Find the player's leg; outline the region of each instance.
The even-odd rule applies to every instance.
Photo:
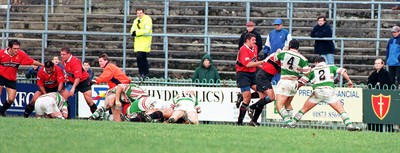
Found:
[[[113,117],[115,122],[122,122],[121,115],[121,111],[122,113],[121,108],[113,107],[111,109]]]
[[[9,109],[14,102],[16,94],[16,88],[14,88],[6,87],[6,91],[8,96],[8,100],[5,102],[3,102],[3,106],[4,107],[0,108],[0,115],[4,117],[6,116],[6,112],[8,108]]]
[[[174,110],[171,116],[166,122],[167,123],[174,123],[180,118],[184,115],[185,111],[183,110]]]
[[[199,123],[198,119],[198,115],[197,112],[193,111],[189,111],[188,113],[187,111],[187,117],[190,123],[190,124],[194,124],[198,125]]]
[[[336,102],[330,103],[328,104],[338,113],[339,113],[343,121],[346,126],[346,129],[350,131],[357,131],[362,130],[358,127],[354,127],[352,121],[351,123],[349,115],[345,112],[345,111],[342,105],[339,100],[334,101]]]
[[[93,114],[97,109],[97,105],[94,103],[92,97],[93,99],[92,94],[92,90],[88,90],[84,92],[83,91],[84,98],[87,104],[90,108],[90,110]]]
[[[304,104],[302,108],[297,112],[293,118],[293,123],[295,124],[300,121],[304,114],[306,113],[317,105],[318,103],[314,97],[309,97],[305,103]]]
[[[96,110],[89,118],[89,120],[97,120],[101,118],[104,112],[106,112],[111,108],[114,106],[115,100],[115,94],[109,94],[105,99],[104,106],[101,106],[98,108]]]
[[[290,118],[294,117],[293,116],[293,108],[291,104],[292,100],[293,100],[294,96],[289,96],[284,105],[286,110],[287,111]]]
[[[33,112],[35,103],[37,98],[43,94],[42,92],[38,90],[38,91],[35,92],[31,100],[27,106],[26,107],[24,113],[24,117],[27,118],[28,118],[31,113]]]

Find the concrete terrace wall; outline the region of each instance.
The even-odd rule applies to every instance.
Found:
[[[336,28],[336,37],[357,38],[376,38],[377,19],[371,19],[371,5],[348,5],[338,4]],[[191,76],[200,59],[204,53],[204,38],[197,38],[169,37],[168,67],[170,71],[169,77],[183,77],[187,78]],[[209,2],[208,33],[218,35],[238,35],[245,30],[245,3],[233,2]],[[185,34],[204,34],[205,15],[204,2],[170,2],[167,29],[168,33]],[[99,0],[93,0],[91,10],[87,17],[87,31],[106,32],[123,32],[123,1]],[[344,66],[357,82],[366,82],[366,78],[372,70],[375,57],[375,42],[361,41],[345,41]],[[83,2],[56,0],[54,12],[49,14],[49,30],[72,31],[83,31],[83,25],[84,9]],[[39,30],[44,30],[45,13],[44,0],[32,2],[26,1],[24,5],[13,5],[11,9],[10,21],[10,29]],[[90,60],[97,73],[101,72],[97,62],[97,56],[104,51],[120,66],[122,66],[122,36],[94,36],[88,35],[87,40],[86,59]],[[237,51],[237,38],[216,38],[211,40],[211,55],[223,79],[234,79],[234,67]],[[329,10],[327,4],[300,3],[302,4],[294,4],[292,36],[308,37],[313,25],[316,25],[316,17],[320,15],[328,15]],[[273,29],[272,23],[273,19],[278,17],[284,19],[284,24],[287,28],[289,20],[286,16],[287,12],[286,3],[258,3],[251,3],[250,19],[256,23],[256,29],[264,36]],[[153,18],[153,33],[163,33],[164,14],[164,3],[159,1],[131,1],[127,25],[128,32],[135,17],[135,8],[142,7],[146,9],[146,13]],[[81,55],[82,45],[82,35],[70,35],[50,34],[47,39],[46,58],[50,58],[50,55],[57,55],[60,48],[66,46],[71,47],[75,55]],[[154,37],[149,60],[151,67],[151,77],[163,77],[164,63],[163,37]],[[41,34],[18,34],[12,33],[9,37],[18,39],[23,43],[22,48],[38,60],[41,56]],[[383,5],[380,38],[386,38],[390,36],[389,28],[397,23],[398,11],[391,11],[392,5]],[[128,36],[127,73],[132,76],[137,74],[135,54],[132,50],[132,38]],[[300,50],[311,61],[316,56],[313,52],[313,41],[303,40]],[[0,29],[6,29],[6,14],[1,10]],[[385,55],[386,42],[380,42],[380,55]],[[339,63],[339,50],[335,56],[336,63]],[[5,4],[5,0],[1,0],[0,5]],[[328,23],[332,24],[332,20],[328,19]],[[340,47],[340,42],[335,43]]]

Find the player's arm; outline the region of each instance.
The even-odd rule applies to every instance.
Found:
[[[76,87],[79,83],[80,82],[80,78],[75,78],[74,82],[71,88],[70,93],[74,94]]]
[[[93,81],[97,84],[98,84],[111,80],[114,74],[111,69],[112,68],[107,67],[105,69],[104,67],[103,73]]]
[[[43,67],[45,65],[35,60],[32,65],[41,66]]]
[[[353,86],[353,84],[348,74],[347,75],[347,71],[345,71],[340,74],[344,77],[343,78],[347,80],[347,83],[348,87],[352,88]]]
[[[62,114],[62,115],[64,118],[68,118],[68,114],[67,103],[65,100],[62,107],[60,110]]]

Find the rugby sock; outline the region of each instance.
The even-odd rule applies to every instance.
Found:
[[[258,119],[261,113],[262,113],[263,107],[257,107],[256,109],[255,107],[255,112],[252,120],[253,122],[257,122]]]
[[[6,101],[8,102],[3,103],[3,108],[2,106],[1,111],[6,112],[6,110],[10,108],[12,103],[13,103],[12,100],[10,104],[10,101]]]
[[[103,116],[103,120],[109,121],[113,121],[114,120],[113,115],[108,113],[104,111],[102,115]]]
[[[293,109],[286,109],[287,113],[288,111],[288,115],[292,120],[293,114]]]
[[[105,109],[102,105],[101,107],[96,110],[91,116],[95,119],[97,119],[102,116],[103,112],[104,114],[106,110]]]
[[[293,125],[293,123],[289,116],[289,115],[286,109],[284,108],[282,108],[279,112],[280,115],[283,119],[285,123],[285,124],[289,125]]]
[[[251,92],[251,98],[259,98],[259,94],[257,92],[253,92],[252,94]]]
[[[300,109],[298,112],[299,113],[296,113],[293,119],[294,124],[295,124],[300,121],[304,114]]]
[[[344,112],[340,114],[343,121],[346,126],[347,128],[347,126],[352,127],[353,126],[352,123],[349,118],[348,114],[345,112]]]
[[[93,114],[97,109],[97,105],[96,104],[92,104],[90,107],[90,110]]]
[[[24,117],[27,118],[28,118],[31,113],[32,113],[34,109],[34,105],[31,103],[29,103],[26,107],[24,114]]]
[[[157,112],[153,112],[153,113],[149,115],[152,119],[161,119],[163,117],[163,113],[160,111],[155,111]]]
[[[272,101],[271,100],[269,97],[270,96],[265,96],[267,97],[262,98],[252,105],[249,107],[252,109],[256,109],[258,107],[265,107],[263,106],[267,104]]]
[[[239,110],[238,124],[242,124],[243,122],[243,120],[247,110],[248,104],[246,104],[242,102],[242,104]]]

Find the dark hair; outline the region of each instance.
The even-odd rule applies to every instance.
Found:
[[[317,56],[314,60],[314,62],[316,62],[320,63],[321,62],[325,62],[325,58],[321,56]]]
[[[296,39],[292,39],[289,43],[289,49],[292,49],[290,48],[298,50],[299,48],[299,41]]]
[[[50,68],[54,67],[54,63],[53,62],[48,60],[49,61],[45,61],[44,66],[46,68]]]
[[[326,17],[322,15],[320,16],[318,16],[317,19],[318,20],[322,18],[323,18],[324,21],[326,21]]]
[[[14,46],[12,45],[20,45],[20,42],[17,40],[10,40],[8,44],[8,47],[11,48]]]
[[[109,61],[109,58],[107,54],[105,53],[103,53],[98,57],[101,58],[104,60]]]
[[[145,12],[144,8],[138,8],[137,7],[136,12],[138,11],[142,11],[144,13]]]
[[[66,53],[70,54],[71,52],[69,47],[65,47],[61,48],[61,51],[65,51]]]
[[[90,66],[90,62],[88,60],[84,60],[83,63],[88,63]]]
[[[247,33],[245,36],[245,40],[249,40],[253,37],[257,37],[252,33]]]

